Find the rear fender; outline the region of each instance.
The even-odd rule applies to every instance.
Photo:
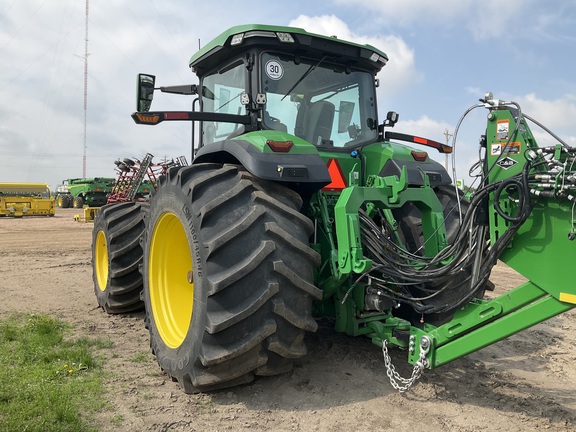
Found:
[[[315,147],[304,141],[292,136],[272,131],[265,133],[257,132],[233,139],[213,143],[203,146],[196,154],[193,164],[204,163],[236,163],[241,165],[258,178],[279,182],[290,188],[306,194],[312,194],[331,182],[330,176],[325,163],[318,153]],[[293,141],[294,145],[288,152],[274,152],[267,144],[268,140],[283,141]]]

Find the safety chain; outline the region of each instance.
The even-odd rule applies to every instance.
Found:
[[[420,341],[420,354],[418,359],[414,365],[410,378],[405,378],[399,375],[391,361],[391,357],[389,356],[386,339],[382,342],[382,349],[387,375],[393,388],[401,392],[405,392],[418,380],[422,373],[423,369],[427,366],[428,362],[426,356],[429,351],[431,345],[431,341],[427,336],[423,336]]]

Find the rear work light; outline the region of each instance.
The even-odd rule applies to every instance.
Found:
[[[230,44],[233,46],[239,45],[243,42],[244,34],[245,33],[238,33],[240,34],[235,34],[232,38]]]
[[[277,32],[276,35],[278,39],[280,42],[289,43],[293,43],[295,42],[294,39],[290,33]]]
[[[384,65],[386,65],[387,61],[387,58],[384,57],[375,52],[373,52],[369,58],[372,62],[379,62],[383,64]]]
[[[284,32],[274,32],[258,30],[254,30],[244,33],[240,33],[233,35],[229,45],[234,46],[241,45],[245,39],[252,37],[260,37],[277,38],[279,42],[284,43],[294,43],[295,41],[293,37],[290,33]]]

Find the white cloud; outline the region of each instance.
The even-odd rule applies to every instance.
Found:
[[[530,6],[530,1],[522,0],[508,0],[504,2],[500,0],[485,0],[481,2],[472,2],[468,4],[468,9],[466,19],[468,29],[477,40],[484,40],[497,38],[512,32],[517,33],[520,17],[520,13],[523,8]]]
[[[313,16],[301,15],[289,23],[290,26],[301,27],[310,32],[330,36],[336,36],[341,39],[361,44],[369,44],[379,49],[387,54],[389,61],[381,73],[381,85],[378,91],[380,98],[387,97],[396,94],[420,81],[422,77],[416,68],[414,51],[406,43],[402,38],[394,35],[364,35],[354,33],[345,22],[333,15]]]
[[[444,143],[446,139],[444,135],[442,135],[443,131],[448,130],[453,130],[454,126],[446,122],[439,121],[432,119],[427,116],[423,116],[418,119],[402,121],[402,118],[394,129],[398,132],[412,134],[420,136]]]
[[[478,161],[478,140],[480,133],[476,134],[477,131],[481,131],[485,115],[476,113],[470,116],[462,123],[461,128],[458,134],[456,144],[453,140],[455,131],[455,124],[451,124],[447,122],[436,120],[427,116],[423,116],[414,120],[400,120],[394,129],[395,132],[405,133],[410,135],[414,135],[433,140],[451,146],[455,145],[454,149],[454,153],[448,155],[440,153],[434,149],[414,144],[408,144],[412,147],[421,149],[427,151],[429,157],[440,163],[442,166],[446,167],[450,176],[454,178],[453,171],[453,160],[455,158],[456,178],[464,180],[466,185],[472,185],[472,179],[468,176],[470,167]],[[448,132],[448,136],[444,135]]]
[[[495,38],[514,31],[518,31],[521,23],[519,15],[521,10],[525,10],[531,7],[535,0],[508,0],[504,2],[500,0],[485,0],[481,2],[473,0],[430,0],[426,1],[418,0],[336,0],[336,3],[356,8],[372,10],[385,22],[390,26],[398,26],[406,28],[415,24],[422,26],[437,27],[448,26],[463,23],[474,37],[479,40]]]
[[[549,128],[574,128],[574,120],[576,117],[576,95],[567,94],[560,98],[547,100],[539,97],[534,93],[515,97],[514,100],[521,105],[523,112],[534,118]]]
[[[367,8],[374,11],[383,18],[387,20],[391,23],[406,26],[423,19],[438,22],[446,22],[464,14],[474,2],[473,0],[447,0],[437,1],[431,0],[427,1],[417,0],[389,0],[385,1],[379,0],[336,0],[336,3],[344,5],[363,8]]]
[[[574,118],[576,118],[576,95],[567,94],[560,98],[547,100],[539,97],[535,93],[531,93],[526,95],[513,98],[514,101],[520,104],[523,112],[540,123],[568,144],[573,146],[576,142],[576,137],[574,129]],[[556,139],[548,133],[529,121],[529,126],[539,146],[550,145],[558,143]]]

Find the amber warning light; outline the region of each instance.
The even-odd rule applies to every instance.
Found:
[[[132,116],[136,123],[141,124],[153,124],[151,125],[158,124],[160,121],[160,116],[157,114],[146,114],[136,112]]]

